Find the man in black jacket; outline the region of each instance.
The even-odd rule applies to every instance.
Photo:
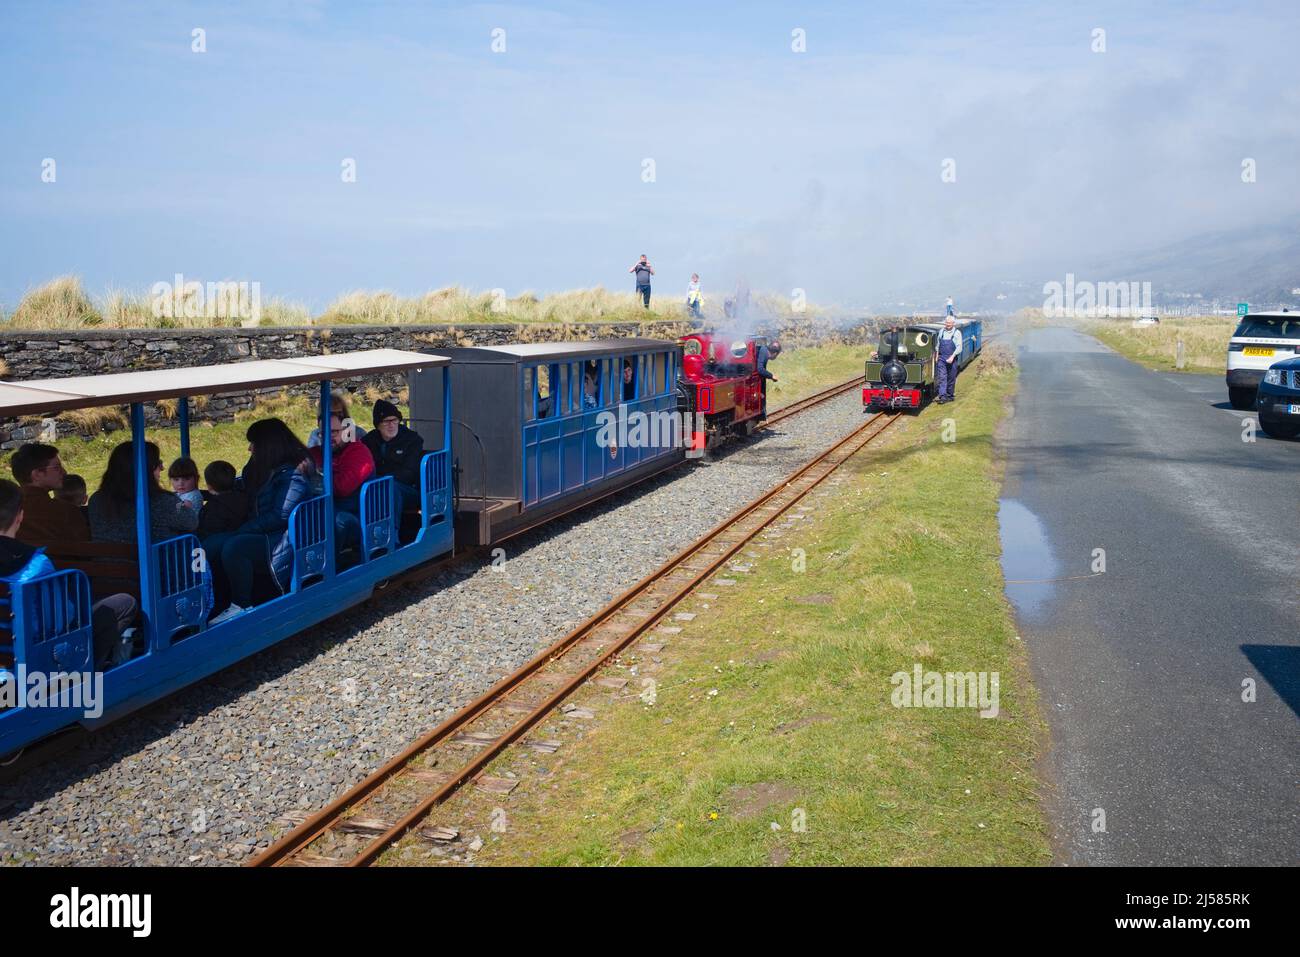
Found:
[[[762,411],[760,419],[767,419],[767,382],[770,380],[774,382],[778,381],[776,376],[768,371],[767,366],[769,361],[776,358],[782,350],[781,342],[773,340],[770,344],[759,346],[756,355],[757,372],[761,378],[762,398]]]
[[[629,269],[629,273],[635,273],[636,281],[636,296],[643,298],[643,307],[649,309],[651,294],[651,278],[655,273],[649,263],[646,255],[642,254],[637,262]]]
[[[392,476],[395,481],[402,511],[419,509],[421,500],[419,492],[420,466],[423,450],[423,440],[418,433],[406,426],[397,407],[386,399],[376,402],[373,413],[374,430],[365,434],[362,441],[369,449],[376,464],[376,477]]]

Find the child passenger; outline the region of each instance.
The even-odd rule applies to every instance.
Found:
[[[76,474],[66,474],[59,490],[54,493],[56,497],[79,508],[83,508],[87,505],[88,499],[87,485],[83,477]]]
[[[208,491],[208,496],[199,518],[199,534],[201,538],[214,534],[236,531],[247,519],[248,501],[244,492],[236,486],[236,471],[231,463],[219,459],[210,463],[204,470],[204,478]]]
[[[168,475],[174,492],[186,506],[197,510],[203,506],[203,495],[198,486],[199,475],[196,463],[192,458],[182,457],[175,460],[169,468]]]

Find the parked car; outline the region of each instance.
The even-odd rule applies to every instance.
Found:
[[[1300,435],[1300,356],[1274,363],[1265,373],[1257,391],[1256,406],[1261,429],[1271,436],[1279,438],[1295,438]]]
[[[1247,411],[1255,407],[1256,391],[1270,366],[1279,361],[1300,354],[1300,313],[1283,312],[1266,312],[1244,316],[1233,334],[1228,345],[1226,367],[1226,383],[1232,408]]]

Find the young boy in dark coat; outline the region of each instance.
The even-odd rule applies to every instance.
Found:
[[[207,486],[207,496],[200,514],[198,534],[201,538],[224,532],[233,532],[241,526],[247,518],[248,500],[244,492],[236,486],[236,470],[231,463],[218,460],[209,464],[204,471],[204,479]]]

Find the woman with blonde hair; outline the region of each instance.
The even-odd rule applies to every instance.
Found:
[[[335,392],[331,391],[330,410],[332,415],[337,415],[344,424],[347,431],[344,442],[361,441],[366,434],[365,430],[356,425],[351,418],[345,396],[341,391]],[[310,433],[306,444],[308,448],[317,447],[321,445],[319,426]]]

